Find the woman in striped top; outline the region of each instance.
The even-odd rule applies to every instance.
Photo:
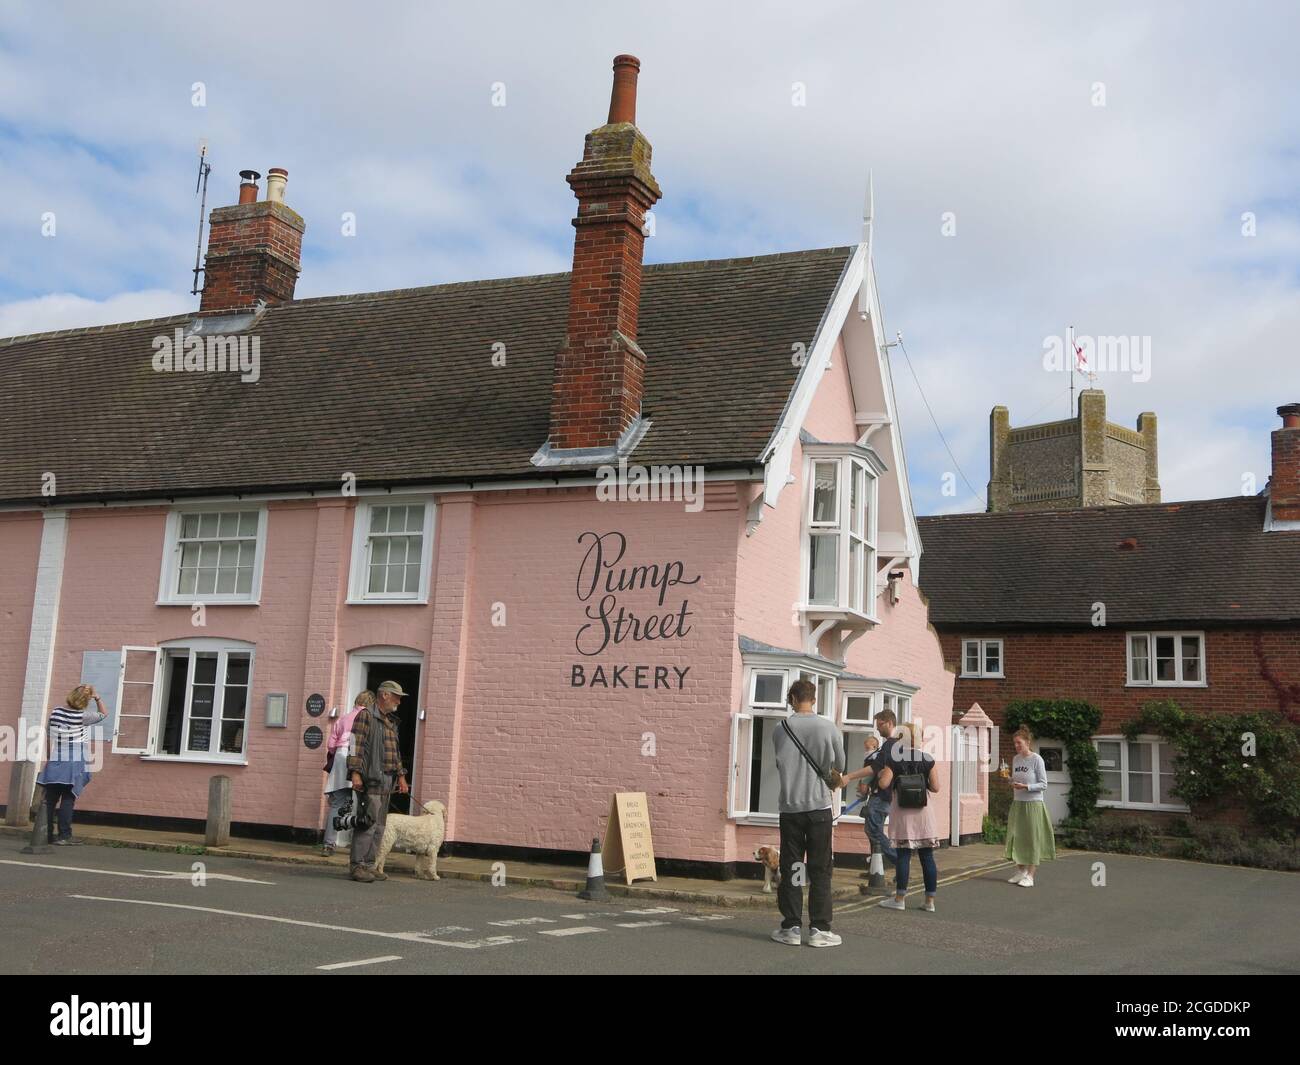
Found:
[[[49,757],[36,781],[44,786],[49,841],[57,845],[73,845],[82,841],[72,839],[71,826],[75,801],[92,776],[86,766],[85,749],[87,727],[103,721],[107,715],[103,700],[91,685],[80,685],[67,696],[67,705],[54,708],[51,712],[48,725]],[[57,807],[58,838],[53,834]],[[92,699],[96,704],[96,709],[86,709]]]

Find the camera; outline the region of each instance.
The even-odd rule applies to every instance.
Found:
[[[356,792],[349,796],[332,820],[335,831],[344,831],[349,830],[363,832],[369,829],[374,822],[369,812],[368,804],[364,801],[366,793],[362,792],[358,800]]]

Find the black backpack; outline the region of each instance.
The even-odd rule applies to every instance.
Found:
[[[920,809],[926,807],[928,800],[928,777],[929,769],[926,765],[922,754],[918,772],[916,762],[907,762],[908,772],[900,773],[896,772],[893,787],[900,809]]]

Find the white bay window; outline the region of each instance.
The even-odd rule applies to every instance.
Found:
[[[808,495],[805,517],[805,609],[811,613],[835,611],[875,620],[876,535],[876,507],[877,477],[882,467],[871,451],[851,445],[805,445]]]

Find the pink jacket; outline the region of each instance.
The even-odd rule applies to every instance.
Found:
[[[365,708],[361,706],[355,706],[348,712],[334,721],[327,745],[327,751],[335,751],[348,745],[350,741],[353,719]]]

